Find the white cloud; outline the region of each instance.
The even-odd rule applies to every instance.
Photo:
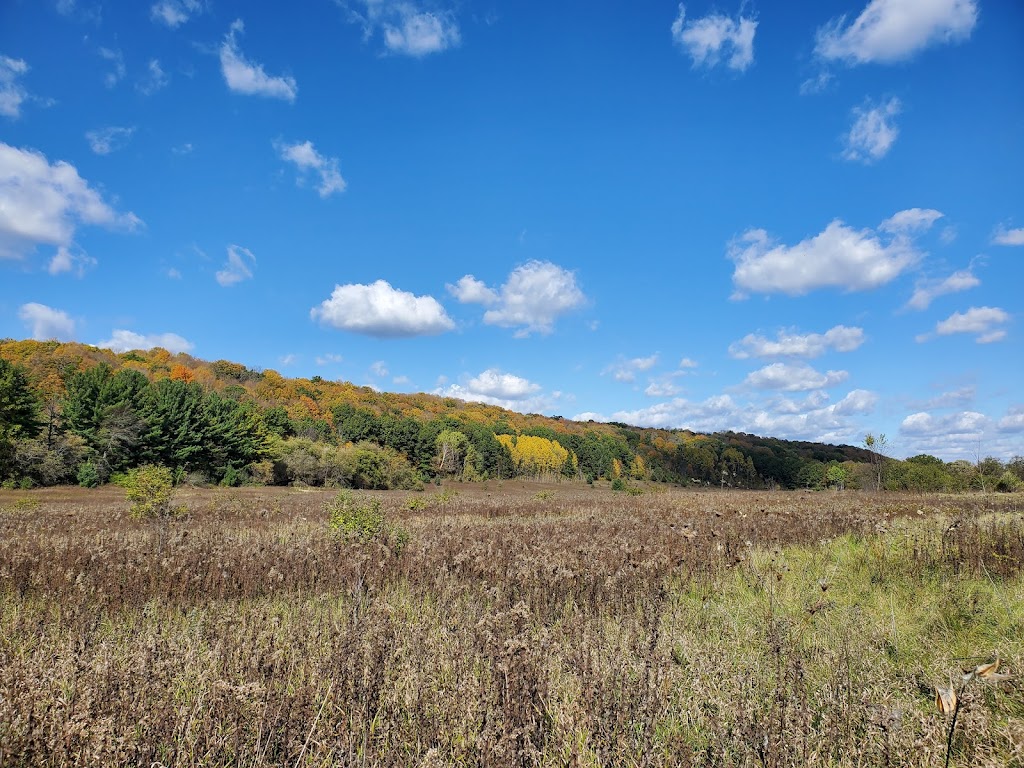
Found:
[[[826,89],[833,79],[832,73],[826,71],[820,71],[817,75],[802,82],[799,91],[801,95],[808,95],[820,93]]]
[[[649,370],[657,363],[659,356],[656,352],[655,354],[645,357],[640,357],[629,359],[621,359],[605,368],[601,375],[611,374],[616,381],[623,382],[631,382],[635,380],[637,372],[641,372]]]
[[[1000,227],[993,236],[992,240],[993,244],[1008,246],[1020,246],[1024,245],[1024,228],[1007,229],[1004,227]]]
[[[920,412],[912,414],[904,418],[900,427],[900,432],[913,436],[971,436],[980,435],[987,425],[988,419],[984,414],[971,411],[965,411],[938,418],[927,412]]]
[[[844,61],[851,65],[871,62],[890,63],[906,59],[933,44],[962,41],[969,37],[977,21],[978,9],[976,0],[871,0],[858,17],[849,24],[845,15],[832,20],[817,31],[815,52],[825,59]]]
[[[883,221],[879,226],[880,230],[896,234],[908,234],[925,231],[931,228],[937,220],[945,216],[940,211],[933,209],[912,208],[900,211]]]
[[[370,369],[374,376],[385,377],[388,375],[389,371],[385,362],[383,361],[377,361],[371,364]]]
[[[298,361],[298,355],[293,353],[289,353],[284,355],[279,358],[279,363],[283,366],[290,366]]]
[[[362,0],[361,6],[365,9],[364,13],[351,13],[352,18],[362,24],[367,38],[379,30],[383,36],[385,47],[390,53],[419,57],[440,52],[459,45],[461,38],[459,27],[453,15],[448,12],[429,12],[406,0]]]
[[[1010,409],[1006,415],[999,420],[997,427],[998,431],[1006,433],[1015,433],[1024,432],[1024,407],[1016,407]]]
[[[519,327],[515,334],[517,338],[527,337],[531,332],[551,333],[558,317],[583,305],[587,299],[577,285],[574,273],[549,262],[531,261],[514,269],[499,292],[489,289],[470,275],[465,276],[454,286],[448,288],[460,301],[498,305],[484,313],[484,323],[506,327]]]
[[[853,109],[854,122],[849,132],[844,138],[843,159],[869,164],[879,160],[888,153],[899,134],[899,130],[894,121],[895,116],[902,110],[900,100],[894,97],[885,102],[876,106],[868,104],[863,107],[857,107]]]
[[[943,392],[936,396],[927,400],[921,401],[912,401],[911,407],[921,410],[930,410],[942,408],[964,407],[971,404],[974,400],[976,395],[975,387],[968,386],[954,390]]]
[[[244,32],[244,23],[240,19],[233,22],[220,48],[220,60],[222,72],[229,89],[239,93],[277,98],[291,102],[295,100],[297,93],[297,84],[294,78],[287,76],[268,76],[262,66],[246,59],[239,49],[235,34]]]
[[[518,376],[509,373],[505,373],[495,368],[490,368],[468,381],[468,390],[474,393],[505,400],[522,400],[536,393],[541,389],[540,385]]]
[[[461,303],[478,303],[490,306],[498,301],[498,294],[481,281],[476,279],[473,275],[465,275],[454,284],[446,284],[446,289]]]
[[[38,303],[26,303],[19,308],[18,316],[29,329],[33,339],[42,341],[54,339],[61,341],[68,341],[74,338],[75,330],[75,322],[66,312]]]
[[[100,47],[98,53],[105,60],[111,62],[112,69],[104,75],[104,85],[109,89],[114,87],[125,77],[126,71],[122,51],[116,50]]]
[[[737,359],[784,357],[795,357],[816,358],[829,351],[848,352],[858,349],[864,342],[866,338],[862,328],[838,325],[821,334],[800,334],[780,330],[777,334],[775,342],[763,336],[750,334],[729,346],[729,354]]]
[[[933,300],[941,296],[970,289],[978,286],[982,282],[968,269],[958,271],[941,280],[933,280],[919,281],[911,298],[908,302],[908,306],[913,309],[920,310],[927,309]]]
[[[320,366],[331,364],[340,364],[343,360],[343,356],[335,353],[328,353],[317,357],[315,359],[316,364]]]
[[[699,364],[695,361],[687,357],[681,359],[678,367],[685,369],[690,369],[699,367]]]
[[[91,150],[97,155],[106,155],[125,147],[135,132],[135,127],[126,127],[111,126],[89,131],[85,134]]]
[[[252,266],[256,260],[252,252],[245,248],[232,244],[227,247],[227,260],[222,269],[216,273],[216,280],[222,286],[227,287],[253,277]]]
[[[323,156],[316,151],[312,142],[308,141],[291,144],[275,144],[282,159],[292,163],[304,174],[311,171],[316,173],[319,177],[318,192],[321,198],[325,198],[336,192],[343,192],[347,185],[340,173],[338,159]]]
[[[110,349],[115,352],[121,353],[133,350],[147,350],[159,347],[173,353],[183,353],[191,351],[195,345],[179,335],[172,333],[152,334],[142,335],[129,330],[115,329],[112,333],[112,337],[108,340],[100,342],[96,346]]]
[[[673,40],[685,49],[692,60],[694,67],[705,66],[712,67],[718,64],[724,54],[729,54],[725,64],[732,70],[745,71],[753,62],[753,42],[758,22],[750,18],[733,19],[721,14],[713,14],[690,21],[686,21],[685,6],[681,3],[678,7],[678,14],[671,27]]]
[[[773,363],[749,374],[743,382],[748,386],[758,389],[768,389],[784,391],[806,391],[834,387],[848,378],[848,372],[831,370],[821,373],[805,363]]]
[[[19,118],[21,105],[28,97],[27,93],[18,81],[21,76],[28,72],[29,68],[24,60],[11,58],[6,56],[0,56],[0,115],[12,118]]]
[[[78,277],[82,277],[88,269],[96,266],[97,260],[82,252],[74,252],[69,248],[62,245],[57,250],[47,266],[48,274],[56,275],[68,272],[75,272]]]
[[[783,438],[833,442],[857,442],[865,430],[856,420],[858,416],[873,412],[878,396],[866,390],[853,390],[837,403],[830,404],[827,394],[815,393],[800,403],[783,398],[760,402],[739,403],[728,395],[717,395],[700,402],[677,398],[637,410],[614,412],[610,417],[590,412],[574,415],[575,420],[618,421],[637,426],[688,429],[704,432],[733,431],[775,436]]]
[[[762,229],[751,229],[729,244],[727,256],[736,263],[733,280],[737,288],[734,298],[745,298],[748,292],[802,295],[817,288],[834,287],[850,291],[873,289],[890,282],[915,264],[921,257],[909,234],[903,232],[880,234],[869,229],[855,230],[836,218],[820,233],[791,246],[777,243]]]
[[[52,164],[41,153],[16,148],[0,142],[0,258],[19,258],[30,252],[39,244],[68,247],[72,245],[76,226],[80,223],[132,230],[143,223],[132,213],[118,213],[80,176],[74,166],[62,160]]]
[[[151,95],[156,92],[167,86],[170,81],[169,77],[163,70],[159,60],[155,59],[151,59],[147,66],[146,76],[138,82],[136,86],[137,90],[145,95]]]
[[[495,368],[491,368],[467,380],[463,377],[463,383],[446,385],[446,378],[442,377],[433,393],[440,396],[457,398],[466,401],[484,403],[523,413],[537,413],[549,411],[558,403],[564,400],[562,392],[542,393],[540,385],[522,377],[507,373]]]
[[[152,20],[174,29],[187,22],[192,15],[202,10],[201,0],[160,0],[151,6],[150,15]]]
[[[381,338],[392,338],[439,334],[453,329],[455,325],[440,303],[430,296],[419,296],[393,288],[389,283],[383,280],[378,280],[369,285],[356,284],[336,285],[330,298],[311,310],[311,318],[323,324],[339,329]]]
[[[1006,337],[1006,330],[998,327],[1009,322],[1011,316],[1002,309],[993,307],[972,307],[964,313],[956,312],[946,319],[936,324],[935,335],[944,336],[960,333],[977,334],[976,343],[989,343],[1001,340]],[[932,337],[928,335],[918,336],[918,341],[925,341]]]
[[[650,379],[648,385],[644,390],[644,394],[651,397],[674,397],[680,394],[684,390],[674,381],[680,372],[673,374],[669,374],[659,377]]]

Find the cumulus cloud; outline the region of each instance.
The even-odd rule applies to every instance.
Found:
[[[247,95],[256,95],[293,102],[297,95],[297,84],[294,78],[287,76],[271,76],[266,73],[261,65],[250,61],[241,53],[235,35],[244,32],[244,24],[240,19],[233,22],[220,48],[220,60],[222,73],[230,90]]]
[[[97,155],[106,155],[125,147],[135,132],[135,127],[127,127],[109,126],[89,131],[85,134],[91,150]]]
[[[1013,405],[998,419],[977,411],[964,409],[944,414],[936,414],[924,409],[904,417],[899,429],[900,441],[906,455],[926,453],[948,460],[975,458],[982,449],[985,455],[993,455],[1007,459],[1021,453],[1019,433],[1024,432],[1024,407]]]
[[[450,12],[424,10],[408,0],[361,0],[358,4],[362,11],[351,11],[351,19],[363,25],[367,39],[379,31],[383,37],[385,47],[389,53],[418,57],[440,52],[459,45],[461,40],[458,23]]]
[[[543,393],[540,385],[525,378],[502,371],[496,368],[490,368],[471,378],[462,377],[462,383],[445,385],[445,380],[439,381],[439,385],[432,394],[460,399],[471,402],[480,402],[523,413],[527,412],[534,413],[549,411],[558,403],[568,399],[561,392]]]
[[[901,112],[901,103],[895,96],[882,104],[876,105],[867,104],[862,107],[856,107],[853,111],[854,121],[850,131],[844,136],[844,149],[842,155],[845,160],[869,164],[878,161],[888,153],[900,133],[893,119]]]
[[[906,305],[912,309],[921,310],[927,309],[933,300],[941,296],[970,289],[978,286],[982,283],[973,273],[970,268],[953,273],[944,279],[918,281],[912,296]]]
[[[110,339],[98,343],[97,346],[110,349],[115,352],[120,353],[136,350],[147,350],[159,347],[173,353],[183,353],[191,351],[195,345],[176,333],[147,334],[143,335],[126,329],[114,329]]]
[[[816,358],[830,351],[849,352],[858,349],[866,339],[863,328],[838,325],[821,334],[800,334],[789,331],[779,330],[774,341],[760,335],[750,334],[729,346],[729,354],[736,359],[784,357],[793,357]]]
[[[784,391],[806,391],[832,387],[848,379],[848,372],[831,370],[821,373],[805,363],[773,363],[749,374],[743,384],[756,389],[768,389]]]
[[[815,52],[824,59],[843,61],[851,65],[873,62],[880,63],[891,63],[907,59],[928,47],[937,44],[959,42],[969,37],[977,21],[978,5],[976,0],[871,0],[858,17],[849,23],[845,15],[832,20],[817,31]]]
[[[336,285],[330,298],[311,310],[312,319],[335,328],[380,338],[392,338],[439,334],[453,329],[455,325],[440,303],[430,296],[419,296],[396,289],[383,279],[368,285],[358,284]]]
[[[972,307],[963,313],[956,312],[946,319],[937,323],[934,335],[945,336],[959,333],[976,334],[976,342],[984,344],[999,341],[1005,338],[1007,332],[1005,328],[999,327],[1009,323],[1010,315],[999,307],[985,307]],[[926,341],[932,338],[932,334],[925,334],[917,337],[918,342]]]
[[[553,331],[555,321],[562,315],[583,305],[586,299],[576,282],[575,274],[549,262],[531,261],[514,269],[499,291],[489,289],[470,275],[465,276],[454,286],[449,286],[449,290],[464,303],[481,303],[494,306],[484,314],[484,323],[518,329],[514,335],[519,339],[535,331],[547,335]]]
[[[227,260],[222,269],[216,273],[216,280],[222,286],[227,287],[248,279],[252,279],[253,275],[252,268],[256,260],[252,252],[248,249],[232,244],[227,247]]]
[[[750,18],[741,17],[734,19],[718,13],[687,21],[684,4],[679,4],[678,14],[671,26],[672,39],[688,53],[695,67],[705,66],[714,68],[724,57],[726,66],[737,71],[744,71],[754,62],[753,43],[758,22]]]
[[[742,403],[727,395],[716,395],[699,402],[676,398],[637,410],[616,412],[608,416],[588,412],[573,416],[575,420],[618,421],[636,426],[684,429],[705,432],[728,430],[777,436],[782,438],[832,442],[857,441],[863,433],[863,426],[857,421],[858,417],[872,413],[877,403],[877,396],[870,391],[857,389],[850,392],[838,402],[830,403],[827,394],[817,393],[798,403],[785,398]]]
[[[0,56],[0,115],[17,119],[20,115],[21,105],[29,96],[19,81],[22,76],[29,71],[29,67],[24,60],[4,56]]]
[[[175,29],[188,21],[190,17],[202,10],[202,3],[198,0],[161,0],[150,7],[150,18],[155,22],[163,24],[171,29]]]
[[[18,315],[28,328],[33,339],[43,341],[54,339],[61,341],[68,341],[74,339],[75,329],[75,322],[66,312],[35,302],[22,305],[19,309]]]
[[[138,91],[145,95],[151,95],[156,92],[167,86],[170,81],[169,77],[163,70],[159,60],[155,59],[151,59],[148,64],[145,76],[137,83],[136,87]]]
[[[461,303],[478,303],[486,305],[491,305],[497,302],[499,298],[497,293],[472,275],[465,275],[454,284],[446,284],[446,289]]]
[[[21,258],[40,244],[68,248],[72,245],[75,231],[78,224],[95,225],[132,231],[143,223],[132,213],[118,213],[80,176],[74,166],[62,160],[51,164],[43,154],[30,150],[19,149],[0,142],[0,258]]]
[[[109,62],[112,68],[104,75],[103,83],[109,89],[113,88],[125,77],[126,71],[122,52],[118,50],[101,47],[98,52],[101,58]]]
[[[321,198],[328,198],[331,194],[343,192],[347,185],[340,173],[338,159],[324,156],[317,152],[312,142],[308,141],[291,144],[275,144],[282,159],[295,165],[300,170],[300,182],[308,172],[315,174],[319,179],[317,189]]]
[[[965,411],[938,417],[926,412],[920,412],[912,414],[904,418],[900,427],[900,432],[913,436],[933,436],[937,435],[978,436],[985,428],[989,420],[984,414],[971,411]]]
[[[914,245],[911,232],[906,231],[854,229],[836,218],[820,233],[793,246],[784,245],[772,239],[765,229],[751,229],[729,244],[726,255],[736,263],[733,280],[737,290],[733,298],[744,298],[751,292],[802,295],[819,288],[834,287],[853,292],[876,288],[893,280],[919,261],[921,254]],[[899,214],[885,222],[891,223]]]
[[[1024,228],[1008,229],[1004,227],[1000,227],[993,236],[992,240],[993,244],[1008,246],[1020,246],[1024,245]]]

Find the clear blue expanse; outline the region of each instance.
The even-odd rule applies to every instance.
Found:
[[[886,434],[895,457],[927,452],[947,459],[1024,454],[1024,5],[1012,0],[818,0],[795,3],[533,3],[462,0],[312,0],[294,5],[221,0],[6,0],[0,4],[0,337],[76,340],[121,351],[156,346],[297,376],[347,380],[389,391],[440,393],[548,415],[859,444],[867,432]]]

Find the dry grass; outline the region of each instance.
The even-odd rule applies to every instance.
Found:
[[[511,482],[379,495],[388,517],[411,534],[400,554],[381,542],[345,541],[328,533],[324,506],[333,492],[261,489],[181,492],[190,512],[163,532],[131,519],[119,489],[0,492],[0,765],[302,765],[663,766],[939,765],[945,754],[947,720],[934,710],[934,689],[973,657],[1001,656],[1004,670],[1017,674],[1024,659],[1024,524],[1017,496],[960,497],[664,491],[635,496],[577,485]],[[953,765],[1024,766],[1024,702],[1018,682],[973,686],[961,707]]]

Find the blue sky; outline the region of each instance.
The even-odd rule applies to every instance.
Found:
[[[1024,454],[1022,286],[1024,242],[1024,6],[1010,0],[829,0],[799,3],[513,3],[436,0],[307,0],[298,12],[278,4],[191,0],[120,3],[91,0],[10,0],[0,5],[0,336],[78,341],[123,350],[155,346],[298,376],[347,380],[389,391],[441,393],[549,415],[859,444],[866,432],[887,434],[894,456],[928,452],[947,459]]]

